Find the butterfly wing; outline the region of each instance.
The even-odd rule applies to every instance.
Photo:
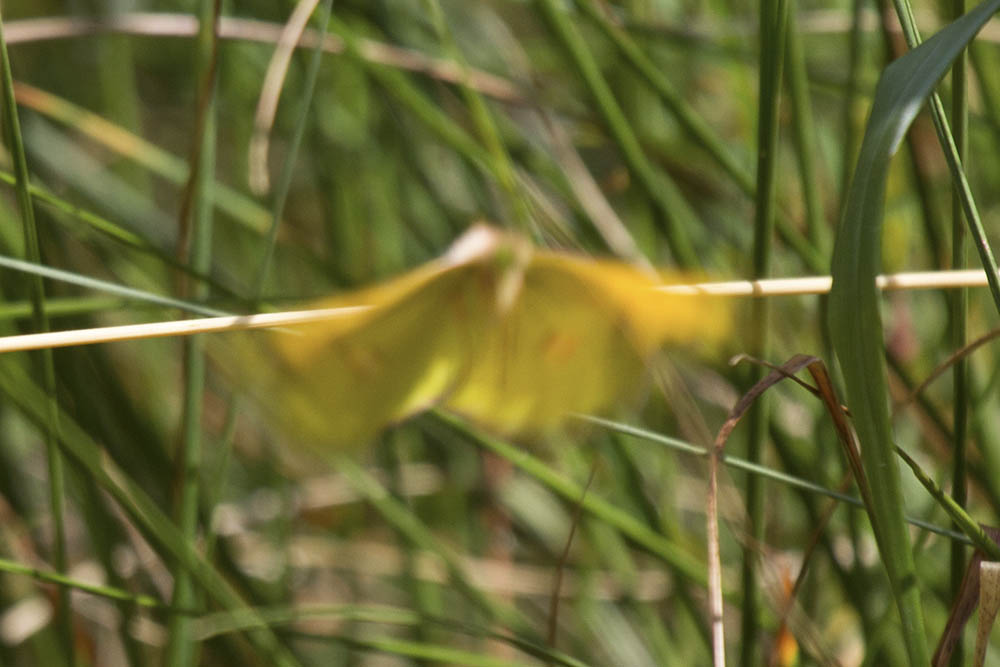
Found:
[[[254,383],[265,407],[292,432],[314,443],[343,447],[368,441],[383,427],[439,403],[503,434],[551,430],[572,412],[600,412],[638,391],[644,367],[663,342],[717,338],[726,328],[719,304],[706,298],[669,295],[654,289],[656,281],[632,267],[552,252],[534,252],[521,238],[479,225],[462,237],[443,258],[380,286],[315,304],[322,309],[362,305],[367,307],[327,321],[254,335]]]
[[[667,344],[715,343],[724,338],[729,333],[730,319],[729,302],[719,297],[700,294],[676,294],[656,289],[670,283],[684,284],[694,282],[691,276],[666,273],[652,274],[619,262],[588,259],[551,252],[538,252],[533,265],[540,269],[563,272],[574,276],[576,280],[585,285],[602,301],[607,312],[615,313],[624,325],[624,330],[641,355],[646,356]]]
[[[551,429],[572,412],[593,412],[603,410],[610,401],[637,386],[644,360],[626,336],[621,320],[588,285],[556,265],[537,265],[533,262],[525,271],[519,293],[506,311],[498,314],[488,328],[481,347],[461,385],[445,399],[445,407],[502,433],[538,432]]]
[[[366,444],[384,427],[432,406],[455,385],[469,363],[470,342],[481,319],[470,311],[478,307],[463,288],[471,267],[431,265],[375,288],[312,304],[319,309],[363,305],[369,308],[330,320],[252,334],[257,358],[262,366],[255,379],[256,393],[266,409],[287,432],[320,446],[346,448]]]
[[[658,282],[635,268],[612,262],[603,262],[550,252],[537,252],[524,271],[520,291],[507,310],[498,314],[486,331],[481,348],[459,386],[444,400],[445,407],[503,433],[535,433],[552,429],[572,413],[599,413],[639,393],[644,371],[654,353],[666,342],[690,341],[696,337],[718,337],[725,328],[725,317],[706,299],[669,295],[654,289]]]

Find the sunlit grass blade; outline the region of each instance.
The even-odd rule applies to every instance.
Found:
[[[18,103],[35,110],[57,121],[65,124],[119,155],[178,185],[183,185],[188,177],[188,168],[184,160],[162,149],[148,141],[93,113],[55,95],[23,83],[19,83],[14,87]],[[270,218],[269,211],[251,198],[219,183],[216,188],[216,205],[234,220],[259,233],[267,229]]]

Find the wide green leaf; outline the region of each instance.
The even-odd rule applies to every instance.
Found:
[[[899,469],[895,456],[887,400],[887,377],[883,349],[882,327],[874,276],[878,273],[886,187],[890,161],[911,123],[959,53],[1000,7],[1000,0],[988,0],[886,68],[879,82],[837,238],[832,263],[833,285],[830,301],[829,320],[833,342],[843,372],[848,402],[861,443],[865,468],[873,494],[873,525],[901,617],[908,654],[913,664],[928,664],[929,660],[912,551],[904,519]]]

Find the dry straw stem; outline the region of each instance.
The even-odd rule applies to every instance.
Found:
[[[347,307],[289,311],[249,315],[236,315],[62,331],[0,337],[0,353],[131,340],[277,327],[321,321],[345,316],[368,307],[364,305]],[[828,276],[747,281],[709,282],[684,285],[668,285],[656,288],[670,293],[681,294],[723,296],[751,296],[755,297],[821,294],[829,292],[833,280]],[[878,276],[876,285],[884,290],[931,289],[987,286],[986,274],[979,270],[904,273]]]
[[[679,294],[701,294],[723,296],[752,296],[756,297],[790,295],[825,294],[830,291],[833,279],[829,276],[768,279],[761,280],[702,283],[690,285],[673,285],[660,288],[669,292]],[[876,278],[876,286],[882,290],[901,290],[972,287],[979,287],[988,285],[985,271],[971,270],[914,272],[881,275]]]
[[[254,121],[254,129],[249,148],[249,181],[252,191],[258,195],[266,194],[270,188],[270,182],[267,170],[270,134],[278,107],[278,103],[293,53],[319,0],[300,0],[281,33],[267,70],[259,99]]]
[[[193,37],[198,31],[198,18],[187,14],[155,13],[123,13],[98,20],[79,17],[51,17],[13,21],[5,26],[8,45],[105,33],[168,37]],[[518,86],[507,79],[474,68],[466,73],[453,61],[431,57],[421,52],[367,39],[359,39],[360,56],[371,62],[425,74],[433,78],[453,83],[463,83],[490,97],[512,103],[522,103],[523,98]],[[220,17],[219,36],[224,39],[271,43],[279,42],[285,28],[283,24],[233,17]],[[323,35],[323,50],[328,53],[342,53],[345,48],[342,38],[328,33]],[[297,45],[301,48],[314,47],[319,39],[318,31],[305,28]]]

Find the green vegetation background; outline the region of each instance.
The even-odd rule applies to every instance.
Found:
[[[5,173],[18,171],[20,148],[33,185],[38,258],[25,234],[25,199],[7,185],[0,200],[0,254],[224,311],[278,307],[389,277],[439,255],[470,223],[482,219],[523,230],[542,244],[701,271],[718,279],[825,274],[873,90],[888,57],[906,49],[890,8],[865,2],[785,3],[553,0],[392,0],[335,2],[329,23],[320,1],[308,29],[326,28],[340,46],[317,61],[308,45],[293,55],[271,135],[271,193],[256,195],[247,186],[254,116],[277,31],[294,9],[293,2],[223,2],[224,38],[216,44],[173,15],[212,17],[213,3],[147,2],[126,24],[115,2],[5,2],[2,21],[18,100],[19,133],[5,115]],[[485,664],[702,665],[711,662],[705,579],[705,459],[666,446],[656,433],[705,446],[755,374],[727,367],[727,354],[749,351],[777,364],[799,352],[832,359],[825,327],[825,298],[808,296],[739,303],[739,336],[712,358],[672,356],[670,401],[654,390],[647,408],[621,417],[644,431],[594,427],[525,451],[427,416],[388,432],[361,460],[317,460],[268,427],[259,408],[204,353],[205,339],[129,342],[3,357],[0,372],[0,663],[5,664],[295,664]],[[819,492],[732,470],[724,476],[722,550],[729,655],[745,664],[769,664],[787,634],[781,620],[788,591],[830,500]],[[803,664],[906,664],[907,649],[880,555],[863,512],[841,503],[820,535],[789,622]],[[943,487],[950,488],[957,415],[967,412],[971,515],[996,525],[1000,502],[995,352],[987,345],[969,360],[965,393],[941,379],[895,419],[895,438]],[[882,261],[885,272],[952,266],[951,179],[928,116],[920,116],[889,176]],[[791,384],[779,388],[736,432],[727,452],[832,490],[847,472],[830,420],[813,397]],[[956,320],[974,337],[995,326],[994,306],[983,290],[970,292],[964,315],[941,291],[886,295],[883,304],[891,400],[900,400],[958,346]],[[997,221],[1000,124],[997,37],[987,29],[973,48],[970,69],[967,173],[987,230]],[[44,281],[48,327],[66,329],[177,318],[183,311],[58,280]],[[912,536],[928,646],[934,645],[947,617],[966,548],[950,568],[953,539],[914,529]],[[46,323],[31,311],[42,283],[24,272],[4,270],[0,283],[3,334],[37,331]],[[947,529],[949,519],[915,478],[902,474],[906,514]],[[917,5],[917,22],[931,35],[954,7]],[[550,597],[563,561],[556,647],[549,648]],[[215,64],[214,102],[198,95]],[[60,569],[74,580],[70,588],[52,586]],[[96,30],[99,21],[118,21],[119,31]],[[585,504],[576,509],[596,461]],[[240,598],[260,613],[237,611]]]

